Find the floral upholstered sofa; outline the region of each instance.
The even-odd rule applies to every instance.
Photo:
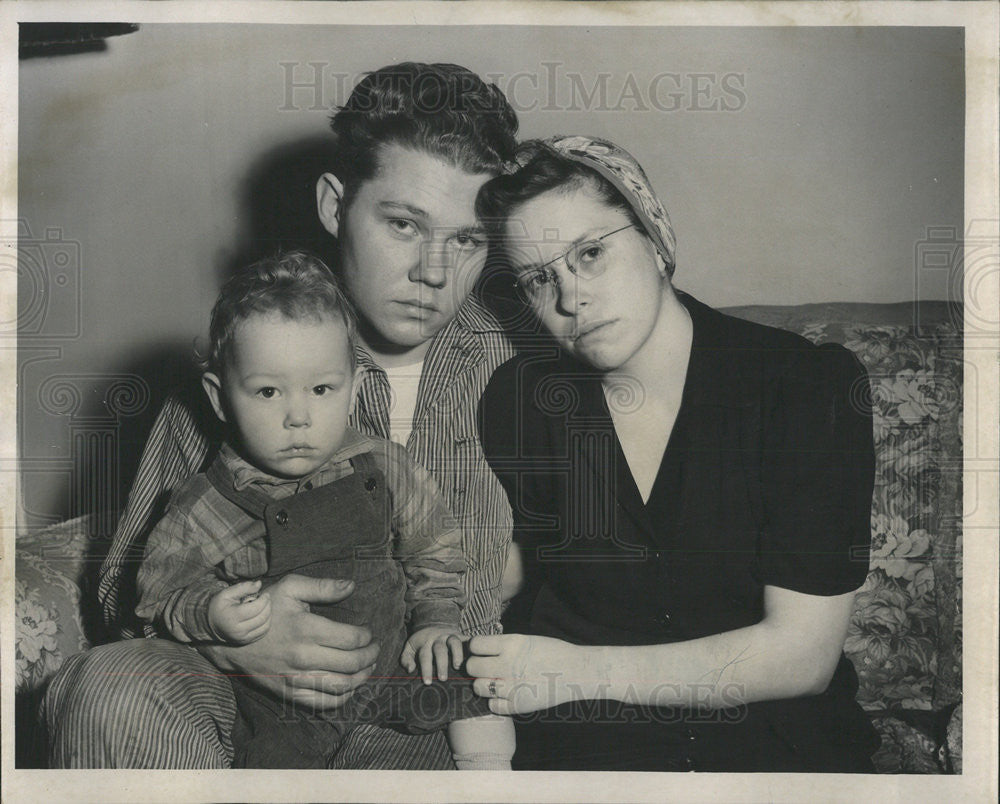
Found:
[[[884,739],[874,761],[881,772],[940,773],[961,771],[962,622],[961,618],[962,306],[937,301],[918,304],[820,304],[789,307],[761,306],[729,309],[732,314],[797,332],[815,341],[844,343],[863,360],[871,379],[877,471],[872,518],[872,550],[868,580],[858,594],[845,649],[860,677],[859,699]],[[47,682],[68,656],[104,639],[96,606],[96,571],[109,542],[110,523],[92,515],[18,537],[16,556],[16,615],[17,757],[19,767],[38,767],[45,759],[35,715]]]

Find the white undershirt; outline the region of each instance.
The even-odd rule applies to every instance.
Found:
[[[392,395],[389,412],[390,422],[390,436],[391,440],[405,447],[413,427],[413,421],[417,400],[420,379],[425,361],[385,370]]]

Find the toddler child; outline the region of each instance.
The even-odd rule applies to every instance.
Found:
[[[459,528],[439,497],[432,479],[398,444],[362,435],[347,424],[362,371],[355,363],[355,322],[352,310],[325,264],[305,253],[294,252],[254,264],[227,282],[212,312],[209,353],[201,382],[217,415],[230,433],[210,468],[177,488],[166,514],[149,537],[138,579],[140,598],[137,614],[185,642],[211,641],[242,645],[260,639],[269,629],[270,605],[266,588],[287,573],[354,580],[354,593],[338,604],[313,606],[313,612],[342,622],[369,627],[381,648],[372,677],[337,711],[315,712],[291,705],[241,679],[233,678],[238,714],[233,733],[236,767],[325,768],[349,729],[363,721],[417,733],[447,728],[456,765],[462,769],[509,769],[515,742],[511,720],[490,714],[487,700],[473,694],[470,678],[448,678],[449,666],[460,668],[464,646],[459,623],[463,598],[461,575],[466,569]]]

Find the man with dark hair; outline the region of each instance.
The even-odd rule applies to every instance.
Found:
[[[477,435],[476,404],[493,370],[514,353],[497,322],[471,293],[486,259],[486,240],[473,208],[478,188],[514,156],[517,118],[501,92],[459,65],[406,63],[379,69],[364,78],[331,122],[336,139],[331,171],[317,181],[318,214],[323,225],[337,240],[338,274],[359,315],[358,363],[364,371],[351,424],[363,432],[399,442],[432,476],[463,529],[463,548],[470,567],[463,580],[469,604],[462,616],[462,629],[470,635],[498,632],[501,582],[510,542],[511,518],[504,492],[486,465]],[[338,708],[368,677],[379,651],[366,628],[337,623],[310,613],[309,604],[332,603],[350,597],[351,582],[291,575],[271,586],[271,627],[263,638],[244,646],[203,643],[197,649],[162,638],[130,639],[97,648],[70,659],[50,686],[44,706],[53,767],[220,768],[232,763],[231,731],[235,713],[232,687],[225,674],[249,676],[261,687],[305,707]],[[125,637],[159,635],[137,623],[131,591],[144,540],[161,513],[167,492],[210,463],[219,447],[210,427],[178,397],[169,398],[154,425],[126,509],[101,572],[99,592],[106,623]],[[442,735],[411,737],[372,727],[357,728],[338,755],[335,766],[403,769],[452,767]]]

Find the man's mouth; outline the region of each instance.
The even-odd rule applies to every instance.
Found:
[[[439,312],[439,309],[433,303],[418,299],[406,299],[402,300],[397,300],[396,303],[404,307],[417,312],[430,313]]]

